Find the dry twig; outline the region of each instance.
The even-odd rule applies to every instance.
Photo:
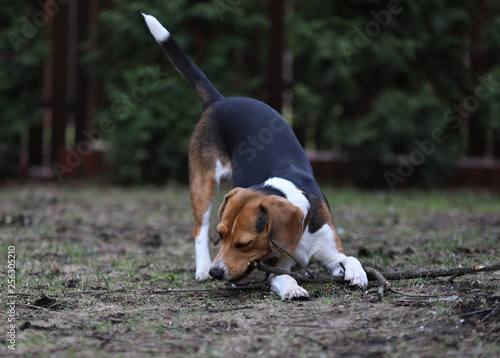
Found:
[[[207,292],[224,290],[228,291],[237,290],[250,290],[260,288],[260,286],[238,286],[234,287],[222,287],[203,289],[153,289],[131,290],[127,289],[105,290],[81,290],[65,292],[63,296],[78,294],[84,294],[99,295],[117,293],[130,293],[153,294],[166,294],[175,293],[198,292]]]
[[[500,264],[486,266],[478,266],[463,268],[441,269],[421,271],[412,271],[397,273],[381,273],[376,269],[369,267],[363,267],[370,281],[377,281],[380,285],[377,290],[382,298],[387,291],[406,296],[423,298],[436,297],[436,295],[413,295],[404,293],[393,289],[389,280],[401,280],[418,278],[453,277],[453,278],[468,274],[473,274],[483,272],[500,271]],[[328,283],[332,282],[345,283],[344,276],[322,276],[316,277],[286,270],[264,264],[260,262],[250,261],[249,265],[267,273],[279,275],[288,275],[301,282],[316,283]]]
[[[313,278],[315,278],[315,275],[307,269],[307,267],[303,264],[293,255],[286,250],[274,240],[270,237],[269,236],[269,241],[277,247],[277,248],[290,257],[306,271],[308,275],[309,275]]]
[[[101,349],[107,344],[108,344],[117,332],[118,330],[118,325],[115,324],[113,328],[113,330],[108,337],[104,339],[104,341],[100,344],[99,348]]]
[[[381,273],[376,269],[369,267],[363,267],[367,274],[369,281],[375,281],[379,283],[377,290],[382,298],[386,292],[392,292],[398,294],[407,296],[424,298],[429,297],[436,297],[436,295],[412,295],[393,290],[390,280],[401,280],[419,278],[454,277],[482,272],[500,271],[500,264],[486,266],[479,266],[463,268],[443,269],[420,271],[412,271],[397,273]],[[131,290],[126,289],[106,290],[85,290],[71,291],[64,293],[64,295],[85,294],[101,295],[115,293],[131,293],[154,294],[171,294],[189,292],[206,292],[224,290],[243,290],[260,288],[261,286],[248,285],[244,286],[202,289],[153,289]],[[296,272],[285,270],[267,265],[260,262],[250,261],[248,265],[269,274],[282,275],[288,275],[301,282],[316,283],[345,283],[344,276],[313,276]],[[40,308],[30,305],[26,306],[33,308]]]
[[[29,304],[22,304],[22,306],[30,308],[39,310],[50,311],[50,310],[44,307],[37,306]]]
[[[365,266],[363,267],[370,281],[376,281],[383,285],[387,285],[388,281],[397,280],[401,280],[419,278],[430,278],[454,276],[460,276],[468,274],[473,274],[483,272],[500,271],[500,264],[494,264],[496,265],[484,266],[478,266],[462,268],[442,269],[419,271],[410,271],[398,273],[381,273],[377,270],[373,268]],[[337,282],[341,283],[345,282],[342,276],[321,276],[314,278],[313,277],[296,272],[289,271],[267,265],[260,262],[250,261],[249,265],[265,272],[278,275],[286,274],[302,282],[319,283]]]
[[[288,275],[302,282],[318,283],[322,283],[337,282],[341,283],[345,282],[344,276],[315,277],[308,275],[281,269],[276,267],[273,267],[263,263],[254,261],[250,261],[249,264],[252,268],[253,267],[270,274],[281,275]]]

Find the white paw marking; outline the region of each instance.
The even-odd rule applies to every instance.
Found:
[[[290,300],[296,298],[305,298],[309,297],[308,292],[297,284],[297,281],[293,278],[287,275],[278,275],[280,276],[270,275],[271,290],[276,293],[280,296],[282,300]]]
[[[345,280],[350,282],[351,285],[357,285],[365,289],[368,285],[368,281],[367,276],[361,265],[358,260],[352,257],[350,257],[345,260]]]
[[[295,287],[291,287],[284,291],[281,295],[281,299],[284,300],[291,300],[295,298],[305,298],[309,297],[309,295],[307,291],[301,287],[297,285]]]
[[[210,279],[212,279],[212,278],[209,274],[209,270],[205,270],[207,271],[196,271],[196,275],[195,276],[197,280],[202,281]]]

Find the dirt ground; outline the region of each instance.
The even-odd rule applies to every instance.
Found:
[[[445,278],[392,281],[395,289],[408,295],[390,293],[381,298],[374,282],[366,292],[343,284],[303,284],[312,297],[308,300],[285,302],[270,292],[262,272],[255,272],[244,286],[236,287],[215,281],[199,282],[194,279],[194,246],[191,238],[192,218],[187,187],[173,185],[163,187],[123,188],[98,185],[11,184],[0,186],[1,319],[0,356],[25,357],[134,357],[142,356],[195,357],[387,357],[500,356],[500,272],[460,276],[451,281]],[[328,188],[324,191],[330,202],[346,251],[358,257],[363,264],[388,272],[500,264],[500,195],[487,192],[449,191],[366,192],[349,189]],[[14,283],[9,268],[9,254],[15,253]],[[319,267],[312,266],[313,271],[323,273]],[[16,327],[9,336],[10,324]],[[15,283],[15,293],[8,290]],[[218,248],[212,247],[213,256]]]

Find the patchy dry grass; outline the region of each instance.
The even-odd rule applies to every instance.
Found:
[[[394,283],[397,289],[406,293],[432,295],[438,299],[420,299],[392,294],[382,299],[374,292],[365,292],[336,284],[304,284],[312,298],[307,301],[283,302],[261,282],[266,277],[260,272],[250,277],[255,286],[235,289],[220,282],[197,282],[194,277],[194,249],[191,238],[192,220],[187,188],[176,186],[125,189],[101,186],[67,186],[29,184],[0,187],[1,298],[1,355],[39,357],[133,357],[145,355],[219,357],[269,357],[392,356],[500,356],[500,274],[494,273],[458,277],[452,283],[444,279],[418,279]],[[500,262],[500,196],[496,194],[462,191],[365,192],[349,189],[326,189],[347,252],[358,256],[365,265],[391,272],[424,269],[494,264]],[[7,253],[9,246],[16,246],[16,296],[8,296]],[[15,299],[16,351],[8,349],[8,301]]]

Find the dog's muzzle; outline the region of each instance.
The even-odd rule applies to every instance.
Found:
[[[209,271],[209,275],[216,279],[221,280],[223,279],[224,275],[224,271],[220,269],[216,268],[211,268]]]

